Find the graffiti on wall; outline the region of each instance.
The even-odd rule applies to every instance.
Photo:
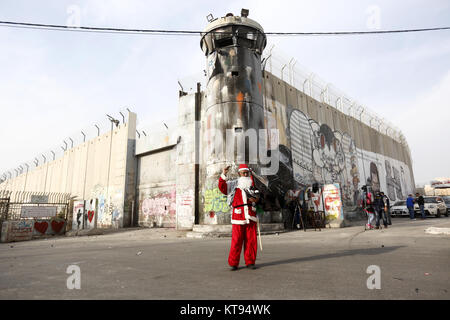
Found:
[[[310,118],[302,112],[298,110],[294,110],[291,115],[290,120],[291,145],[292,151],[293,173],[294,180],[302,186],[306,186],[315,182],[330,183],[339,183],[344,186],[344,199],[351,202],[354,198],[354,192],[359,182],[359,173],[356,164],[356,155],[355,144],[352,138],[346,133],[342,133],[338,131],[334,131],[326,124],[320,124]]]
[[[97,199],[91,199],[87,201],[86,202],[85,217],[84,215],[85,221],[84,228],[86,229],[90,229],[94,228],[95,224],[97,207]]]
[[[173,191],[160,193],[158,194],[145,196],[141,204],[141,213],[143,216],[143,222],[149,223],[154,223],[158,226],[162,226],[165,224],[175,224],[176,215],[176,193],[174,189]]]
[[[326,124],[320,124],[299,110],[293,109],[289,121],[289,127],[291,142],[292,164],[292,177],[299,186],[305,187],[316,182],[324,184],[335,183],[340,183],[341,196],[343,204],[349,206],[357,205],[362,184],[371,185],[373,192],[385,191],[391,200],[403,199],[402,187],[407,185],[407,177],[403,166],[394,167],[388,159],[384,162],[386,174],[386,186],[381,186],[380,173],[383,169],[383,163],[377,165],[373,160],[365,163],[369,166],[366,170],[367,175],[363,178],[359,164],[363,165],[367,159],[358,163],[358,153],[354,139],[348,133],[333,130]]]
[[[380,190],[380,181],[379,176],[378,169],[375,163],[371,161],[370,166],[370,175],[368,179],[366,184],[372,187],[372,191],[375,193],[379,192]]]
[[[178,227],[182,228],[186,227],[187,228],[191,227],[195,220],[194,211],[195,201],[194,196],[194,192],[191,188],[177,195],[177,206],[176,210]]]
[[[1,242],[5,242],[22,241],[31,240],[33,233],[33,220],[23,220],[19,221],[3,221],[2,226],[1,233]]]
[[[84,201],[75,201],[73,205],[73,213],[72,230],[77,230],[82,229],[83,225],[84,205]]]
[[[323,191],[323,199],[325,207],[325,213],[327,217],[327,220],[343,219],[343,208],[341,199],[340,188],[339,184],[329,184],[324,186]]]
[[[402,194],[402,190],[400,181],[400,177],[398,169],[394,167],[393,169],[394,179],[393,177],[395,192],[396,190],[396,196],[400,198],[403,198]]]
[[[204,212],[207,214],[213,215],[217,214],[230,212],[230,208],[227,203],[227,197],[220,191],[218,187],[205,190],[204,197]]]
[[[51,235],[60,234],[64,232],[64,227],[66,223],[64,219],[58,219],[55,218],[51,219],[38,219],[34,221],[34,226],[33,235],[41,236],[42,235]]]
[[[98,223],[103,223],[105,214],[105,208],[106,210],[105,203],[105,198],[103,195],[99,195],[98,200],[98,206],[97,211],[98,219]]]

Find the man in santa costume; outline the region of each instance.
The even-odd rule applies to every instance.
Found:
[[[257,226],[256,205],[258,198],[254,191],[254,182],[250,170],[246,164],[241,164],[238,171],[240,177],[235,180],[228,180],[226,176],[230,166],[224,168],[219,180],[218,186],[221,192],[228,196],[228,203],[232,208],[232,215],[231,219],[232,227],[232,240],[228,261],[232,271],[237,270],[239,263],[242,246],[244,243],[244,257],[247,268],[255,269],[255,263],[257,251]]]

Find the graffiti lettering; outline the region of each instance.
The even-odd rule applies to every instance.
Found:
[[[159,198],[149,198],[144,200],[142,206],[144,215],[168,215],[170,210],[175,210],[175,204],[174,202],[170,202],[168,198],[163,197]]]
[[[227,201],[226,196],[224,196],[218,188],[216,188],[209,190],[205,190],[204,200],[205,198],[204,207],[204,212],[209,214],[210,211],[214,211],[215,213],[228,212],[229,212],[230,209],[228,205],[227,206]]]

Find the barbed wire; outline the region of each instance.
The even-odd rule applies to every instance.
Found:
[[[379,115],[348,96],[332,84],[324,80],[319,76],[298,63],[295,59],[291,58],[280,50],[274,48],[273,44],[269,49],[264,52],[263,57],[267,60],[265,64],[265,70],[278,77],[305,94],[322,103],[326,103],[337,110],[362,122],[377,131],[392,138],[406,147],[410,155],[409,146],[403,134],[399,128],[388,121],[386,118]]]
[[[105,117],[100,119],[89,125],[86,125],[73,132],[65,137],[61,137],[61,143],[45,150],[37,155],[33,158],[20,163],[18,166],[6,170],[0,174],[0,184],[6,180],[19,176],[24,173],[33,171],[33,170],[41,168],[41,166],[47,163],[63,158],[66,152],[86,142],[111,131],[111,126],[112,120],[117,121],[118,125],[128,123],[128,112],[131,111],[128,107],[118,108],[116,112],[110,114],[111,119],[105,115]]]

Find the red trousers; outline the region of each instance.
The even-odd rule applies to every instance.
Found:
[[[252,221],[249,222],[251,223],[242,225],[234,224],[232,226],[232,238],[230,251],[229,255],[228,262],[230,266],[238,266],[239,264],[240,256],[243,243],[244,245],[244,259],[246,265],[255,264],[256,257],[257,253],[257,223]]]

